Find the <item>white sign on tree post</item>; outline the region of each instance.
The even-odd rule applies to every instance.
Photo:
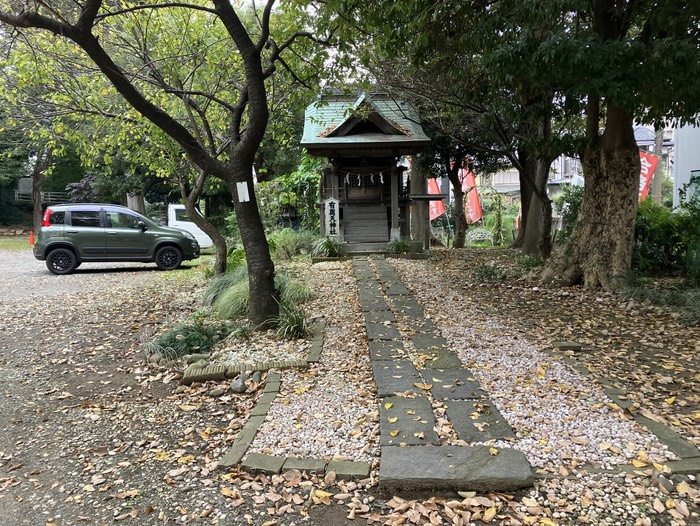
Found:
[[[324,201],[324,219],[326,234],[328,237],[339,238],[339,228],[340,224],[339,213],[339,200],[334,198],[329,198]]]

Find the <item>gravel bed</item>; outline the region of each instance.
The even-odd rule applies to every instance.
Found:
[[[312,265],[305,278],[318,297],[303,307],[310,317],[325,315],[326,325],[321,361],[309,370],[285,372],[280,393],[270,408],[267,418],[251,446],[250,451],[282,456],[304,458],[347,459],[355,461],[376,462],[378,455],[378,410],[367,343],[362,322],[363,317],[357,297],[357,287],[350,262],[329,262]]]

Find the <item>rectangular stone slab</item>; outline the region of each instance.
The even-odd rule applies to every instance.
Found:
[[[454,368],[450,369],[438,370],[428,369],[421,372],[425,383],[432,385],[431,392],[436,399],[440,400],[451,399],[449,400],[478,399],[485,397],[486,393],[481,389],[478,381],[474,378],[469,370],[464,368]]]
[[[421,352],[438,348],[449,348],[448,342],[441,336],[437,334],[429,332],[419,332],[411,336],[412,341],[417,350]]]
[[[482,442],[493,439],[503,439],[516,438],[511,427],[492,402],[488,400],[452,400],[445,403],[447,407],[446,413],[459,439],[469,442]]]
[[[388,295],[393,296],[409,295],[410,293],[409,289],[405,285],[401,283],[393,283],[387,282],[385,290]]]
[[[396,320],[392,312],[385,310],[380,311],[368,311],[364,313],[365,323],[382,323],[388,321],[395,322]]]
[[[361,300],[363,312],[374,311],[387,311],[391,310],[389,306],[383,297],[377,297],[379,296]]]
[[[417,393],[420,390],[413,384],[417,382],[422,382],[422,378],[411,361],[407,360],[394,360],[392,361],[373,361],[372,366],[378,397],[384,397],[394,395],[394,394],[408,391]]]
[[[397,328],[390,323],[366,323],[367,336],[369,340],[401,340],[401,334]]]
[[[456,369],[461,367],[462,363],[458,356],[455,352],[448,349],[440,348],[436,348],[429,350],[418,351],[422,354],[431,357],[423,361],[424,367],[427,369]]]
[[[422,396],[411,398],[394,396],[381,399],[380,414],[380,445],[419,445],[428,444],[439,445],[439,439],[434,429],[435,423],[433,412],[430,403],[426,397]]]
[[[415,299],[404,296],[397,296],[392,298],[392,302],[399,315],[411,318],[422,319],[424,318],[424,312],[421,305]]]
[[[369,342],[370,358],[372,360],[379,360],[381,361],[392,360],[403,357],[405,350],[402,342],[398,340],[387,340],[385,341],[379,340]]]
[[[387,495],[425,496],[446,495],[461,491],[511,491],[531,486],[533,482],[533,471],[524,454],[519,451],[507,448],[498,450],[496,455],[490,454],[488,446],[471,446],[467,447],[451,446],[382,446],[381,451],[381,460],[379,478],[380,491]]]

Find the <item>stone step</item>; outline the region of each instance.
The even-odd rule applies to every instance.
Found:
[[[381,492],[387,495],[399,495],[408,497],[452,493],[459,491],[498,492],[506,492],[532,486],[534,479],[533,470],[524,454],[517,450],[508,448],[496,450],[487,446],[443,446],[438,447],[430,446],[382,446],[379,479],[379,487]]]

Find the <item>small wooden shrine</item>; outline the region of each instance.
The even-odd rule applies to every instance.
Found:
[[[362,94],[353,98],[336,92],[325,95],[307,108],[301,145],[314,157],[328,157],[332,166],[324,171],[321,182],[321,235],[334,237],[341,242],[342,252],[347,254],[387,250],[389,241],[395,239],[410,240],[409,198],[409,181],[403,157],[419,153],[430,141],[421,128],[417,113],[409,104],[382,93]]]

